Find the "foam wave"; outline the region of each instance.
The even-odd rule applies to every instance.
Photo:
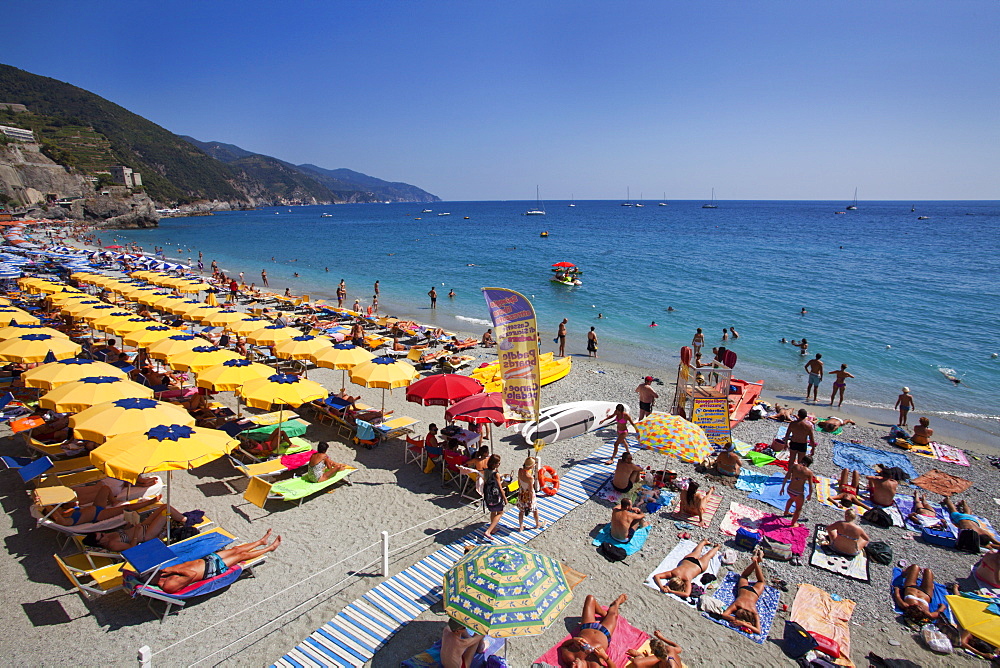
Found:
[[[492,322],[479,318],[469,317],[460,315],[456,315],[456,319],[459,320],[489,327],[493,327]]]
[[[961,411],[933,410],[921,409],[919,413],[928,415],[947,416],[990,421],[1000,421],[1000,415],[993,415]],[[847,405],[853,405],[890,411],[896,411],[892,405],[874,402],[869,402],[858,400],[843,402]]]

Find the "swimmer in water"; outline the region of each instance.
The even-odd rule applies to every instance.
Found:
[[[666,310],[668,312],[672,312],[675,310],[672,306],[668,306]]]
[[[800,312],[800,315],[804,315],[808,313],[808,311],[803,307]]]
[[[784,344],[788,342],[786,338],[782,337],[778,342]]]
[[[654,321],[653,320],[649,326],[650,327],[656,327],[658,326],[656,322]]]
[[[599,319],[603,319],[603,314],[601,313],[599,313],[597,317]]]

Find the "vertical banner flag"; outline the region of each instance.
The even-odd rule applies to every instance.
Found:
[[[535,312],[527,298],[517,292],[501,288],[482,288],[483,293],[496,333],[498,358],[503,384],[504,413],[507,419],[528,421],[536,419],[540,408],[540,377],[538,336]]]

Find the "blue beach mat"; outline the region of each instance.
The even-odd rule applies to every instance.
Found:
[[[781,493],[781,487],[784,480],[784,476],[773,476],[766,479],[763,483],[759,491],[754,492],[749,495],[749,499],[759,500],[783,511],[789,499],[787,488],[784,493]],[[812,490],[814,499],[816,495],[815,490]]]
[[[761,634],[748,633],[733,626],[721,619],[703,612],[702,616],[716,623],[731,629],[759,644],[763,644],[768,637],[780,602],[780,592],[775,588],[768,586],[758,600],[757,609],[760,621]],[[727,609],[735,599],[735,591],[739,578],[739,573],[729,571],[713,596],[721,602]]]
[[[761,492],[763,488],[770,476],[764,473],[760,472],[748,467],[742,467],[735,485],[736,489],[752,493]]]
[[[929,606],[932,611],[936,610],[939,605],[945,604],[945,617],[954,625],[954,619],[946,597],[948,594],[947,588],[939,582],[935,582],[933,595]],[[903,615],[903,611],[896,607],[892,594],[893,587],[902,587],[904,580],[902,568],[894,567],[889,591],[890,599],[893,605],[894,612],[899,615]],[[919,586],[922,582],[922,578],[918,578],[917,585]]]
[[[917,473],[909,459],[905,454],[886,451],[854,443],[848,443],[834,440],[833,458],[834,464],[844,469],[857,471],[861,474],[874,476],[878,474],[873,466],[880,464],[886,467],[897,467],[903,470],[911,479],[917,477]]]
[[[898,509],[904,521],[905,528],[918,533],[922,531],[922,527],[907,519],[907,516],[913,512],[913,500],[912,496],[897,494],[895,497],[895,505]],[[944,522],[948,529],[956,537],[958,533],[957,529],[950,519],[950,515],[944,507],[936,504],[931,504],[935,511],[937,517]]]
[[[623,543],[612,537],[610,531],[610,523],[604,526],[593,540],[592,544],[599,547],[602,543],[607,542],[622,548],[629,556],[641,550],[648,538],[652,526],[647,526],[637,529],[631,539],[627,543]]]

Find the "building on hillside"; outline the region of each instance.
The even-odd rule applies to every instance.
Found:
[[[11,139],[24,142],[33,143],[35,142],[35,138],[33,132],[29,130],[10,126],[0,125],[0,133]]]
[[[116,184],[123,185],[129,188],[139,187],[142,185],[141,174],[132,170],[133,169],[123,166],[113,166],[108,169],[112,178]]]
[[[27,109],[25,105],[16,103],[0,103],[0,109],[4,110],[8,110],[17,113],[27,112]]]

